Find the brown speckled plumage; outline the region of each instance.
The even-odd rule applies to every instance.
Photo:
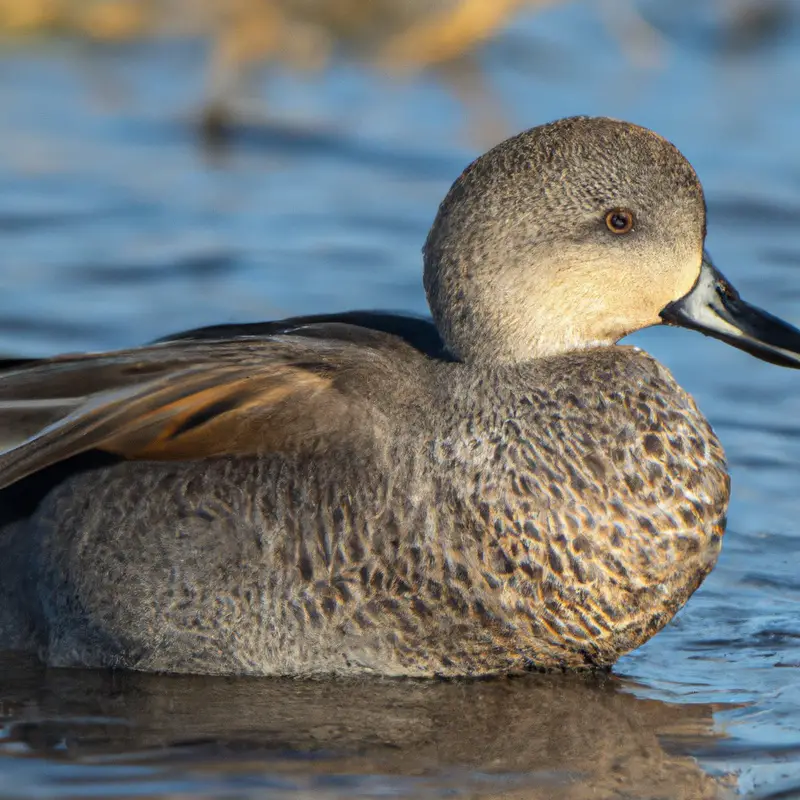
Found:
[[[426,287],[450,357],[430,324],[400,317],[352,315],[195,332],[139,350],[11,366],[0,385],[7,416],[31,398],[62,398],[38,422],[52,427],[0,456],[0,645],[38,650],[49,663],[187,672],[270,674],[377,673],[391,675],[459,675],[608,666],[668,623],[713,566],[720,550],[730,489],[723,452],[708,423],[665,368],[640,350],[612,343],[690,289],[700,268],[705,220],[702,193],[691,169],[672,146],[648,131],[605,120],[580,119],[529,132],[491,152],[474,187],[462,176],[445,202],[426,246]],[[623,278],[607,292],[625,313],[598,321],[595,293],[581,291],[587,254],[606,281],[614,264]],[[602,213],[610,206],[636,207],[638,235],[625,243],[603,228]],[[528,326],[548,281],[559,283],[565,312]],[[583,347],[574,345],[581,313],[586,321]],[[638,293],[642,280],[660,284]]]

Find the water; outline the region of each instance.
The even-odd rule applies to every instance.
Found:
[[[489,96],[473,98],[468,117],[445,84],[428,77],[394,83],[342,60],[310,80],[275,70],[261,88],[266,124],[244,128],[224,153],[203,150],[189,122],[199,96],[202,48],[168,42],[89,51],[76,45],[0,50],[0,352],[27,355],[129,346],[187,326],[370,306],[423,312],[419,250],[437,204],[461,168],[499,127],[509,132],[570,113],[605,113],[651,126],[677,143],[702,175],[709,201],[709,251],[747,299],[800,324],[800,8],[760,38],[725,37],[712,10],[686,2],[644,6],[666,37],[657,69],[641,69],[623,52],[612,31],[580,5],[557,8],[520,21],[479,55]],[[800,377],[688,332],[657,329],[634,337],[673,370],[713,422],[729,453],[734,494],[723,556],[715,572],[671,625],[601,680],[538,676],[510,681],[434,684],[381,681],[316,683],[120,675],[51,670],[8,656],[0,665],[0,797],[513,797],[550,798],[800,796]],[[481,103],[502,105],[506,119],[493,113],[490,127]]]

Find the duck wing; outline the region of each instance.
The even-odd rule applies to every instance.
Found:
[[[146,347],[108,353],[72,355],[14,365],[0,373],[0,431],[24,428],[25,438],[0,451],[0,489],[38,471],[93,449],[128,459],[181,460],[272,452],[309,453],[348,442],[372,429],[385,412],[385,401],[397,402],[398,394],[406,394],[413,405],[415,393],[424,391],[425,375],[432,362],[427,352],[415,348],[402,336],[329,318],[324,322],[288,322],[236,327],[248,330],[231,338],[215,338],[207,332],[191,332]],[[232,330],[225,326],[216,329],[216,336]]]

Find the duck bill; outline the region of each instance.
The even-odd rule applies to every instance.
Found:
[[[721,340],[763,360],[785,367],[800,368],[800,330],[765,311],[743,301],[737,291],[713,265],[708,255],[704,253],[701,269],[697,282],[687,295],[667,305],[659,314],[666,324],[688,328]]]

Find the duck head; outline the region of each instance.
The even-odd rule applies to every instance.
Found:
[[[646,128],[606,118],[575,117],[534,128],[500,144],[468,166],[443,200],[423,250],[425,287],[432,314],[451,352],[464,361],[516,362],[610,344],[637,330],[658,324],[685,326],[722,340],[763,359],[786,366],[800,367],[800,330],[743,301],[705,253],[706,211],[702,187],[692,166],[672,144]]]

